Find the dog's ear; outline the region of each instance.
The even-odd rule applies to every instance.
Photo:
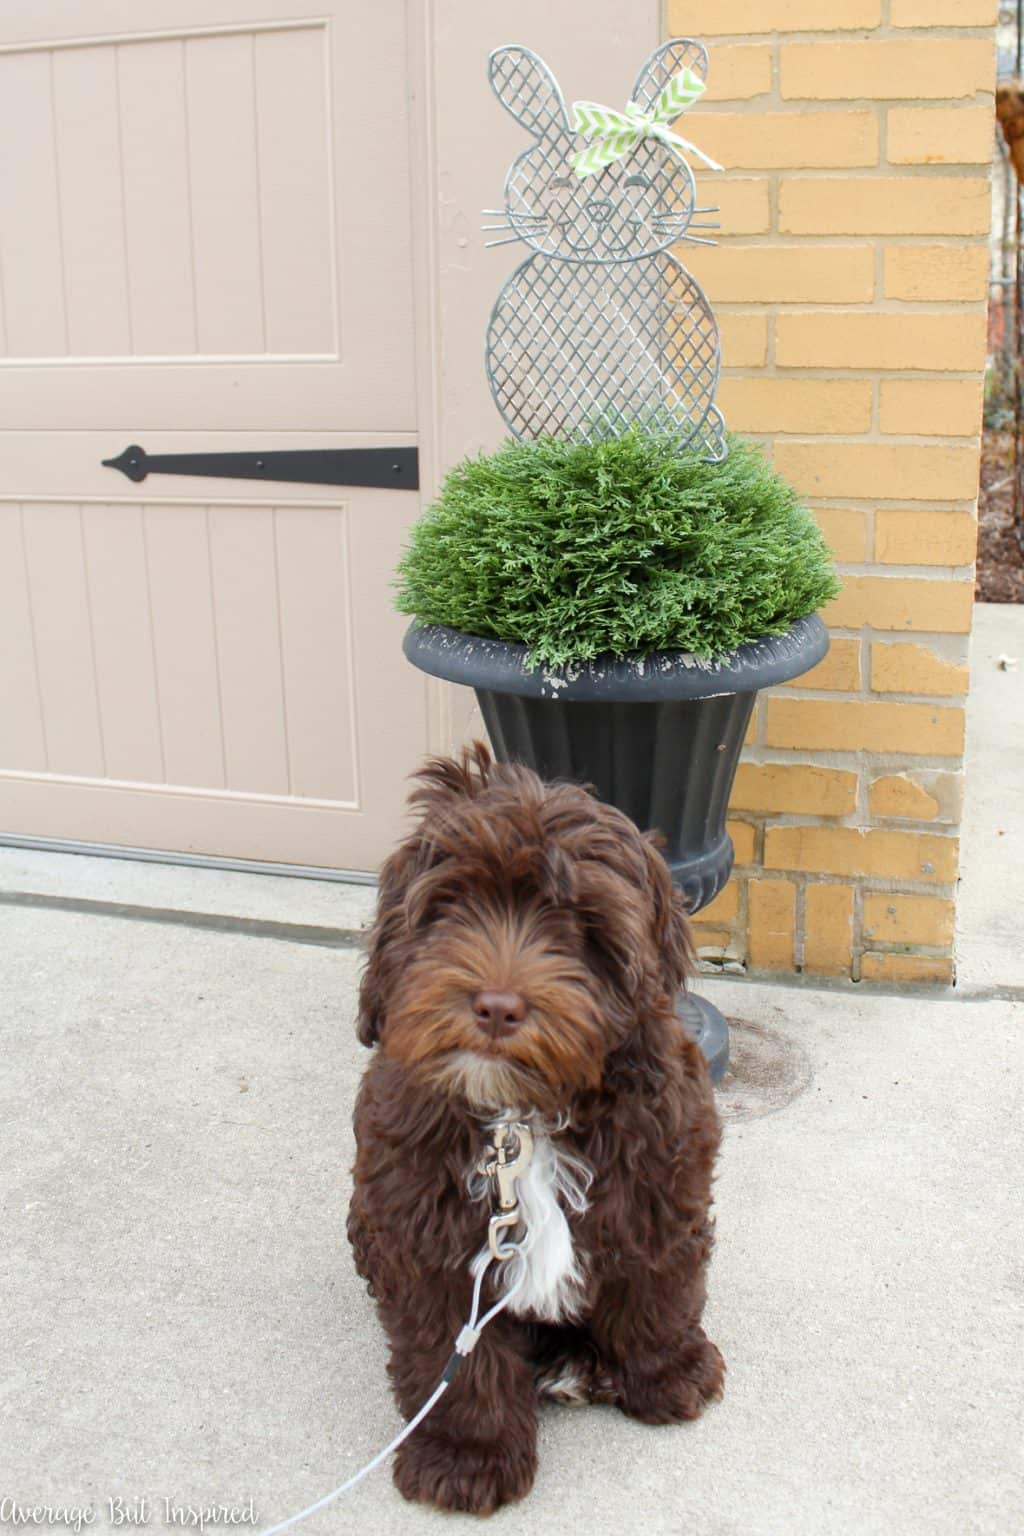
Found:
[[[646,857],[648,889],[651,903],[655,938],[659,953],[664,983],[670,996],[674,996],[694,968],[694,955],[691,930],[684,898],[672,879],[665,861],[658,849],[659,838],[658,834],[645,834],[642,841]]]
[[[577,916],[582,920],[589,939],[608,974],[608,978],[632,1014],[639,1007],[649,970],[651,943],[646,903],[639,898],[637,870],[634,866],[632,879],[625,881],[608,859],[588,858],[577,861],[574,870],[574,903]]]
[[[411,883],[422,870],[427,852],[423,838],[417,831],[389,856],[380,872],[376,916],[368,937],[366,960],[359,991],[357,1037],[363,1045],[372,1046],[378,1042],[385,1015],[391,975],[396,965],[401,963],[401,942],[407,931],[405,896]]]
[[[371,969],[368,961],[360,985],[357,1024],[357,1038],[363,1046],[371,1047],[379,1041],[380,1033],[381,1002],[379,980],[371,974]]]

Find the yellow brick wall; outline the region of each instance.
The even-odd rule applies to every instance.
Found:
[[[845,590],[824,615],[832,632],[832,653],[814,672],[759,699],[731,803],[738,873],[696,925],[703,956],[726,965],[886,981],[949,982],[953,974],[953,931],[984,363],[993,118],[995,0],[666,0],[665,35],[698,37],[710,50],[708,93],[682,127],[726,172],[699,176],[700,201],[721,203],[721,243],[717,248],[681,247],[677,254],[702,283],[720,321],[725,366],[718,399],[730,427],[759,439],[812,507],[839,564]]]

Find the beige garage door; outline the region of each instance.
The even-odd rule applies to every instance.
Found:
[[[408,147],[402,0],[248,3],[35,0],[3,7],[0,30],[0,830],[13,834],[372,870],[394,839],[406,776],[426,744],[425,686],[400,657],[401,621],[391,613],[390,575],[407,526],[419,510],[416,492],[151,475],[138,487],[99,463],[137,442],[150,454],[416,445]]]

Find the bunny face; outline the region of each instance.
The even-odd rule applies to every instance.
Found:
[[[611,263],[634,261],[664,250],[687,235],[696,207],[694,176],[683,157],[658,140],[643,137],[631,152],[594,175],[580,180],[573,167],[572,159],[588,142],[572,130],[561,91],[546,65],[529,50],[515,45],[495,50],[489,61],[490,83],[504,106],[534,135],[534,143],[515,160],[504,183],[504,208],[509,236],[522,239],[534,251],[560,261]],[[631,98],[644,108],[650,105],[671,76],[686,64],[704,77],[707,57],[699,44],[677,39],[657,50],[641,71]]]
[[[533,250],[560,260],[630,261],[662,250],[683,236],[692,218],[695,200],[693,176],[686,164],[662,145],[644,139],[630,155],[582,182],[572,169],[571,156],[585,146],[582,137],[567,131],[556,141],[548,139],[533,146],[512,165],[504,190],[505,209],[511,231],[520,235]]]

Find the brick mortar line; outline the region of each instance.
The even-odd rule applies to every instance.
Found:
[[[894,760],[880,770],[882,776],[897,776],[915,771],[944,772],[956,773],[962,769],[965,758],[964,752],[956,752],[945,755],[932,752],[925,754],[904,753],[899,755],[891,752],[885,755]],[[870,748],[850,748],[845,754],[847,760],[829,764],[813,761],[808,766],[832,767],[840,771],[855,771],[860,767],[876,767],[877,758]],[[845,750],[837,747],[772,749],[766,747],[762,750],[792,751],[800,756],[799,760],[807,761],[808,755],[815,757],[829,754],[842,759]],[[820,818],[822,812],[779,813],[779,817],[793,814],[799,819]],[[834,824],[842,821],[843,817],[831,816],[826,819],[826,824]],[[943,823],[948,828],[960,823]],[[764,762],[756,766],[767,766]]]
[[[853,903],[851,927],[851,953],[850,978],[853,983],[861,980],[863,945],[863,886],[855,881],[853,893]]]
[[[870,429],[856,435],[845,432],[810,432],[805,428],[775,428],[768,433],[775,441],[783,437],[787,442],[809,446],[862,446],[866,444],[891,448],[911,447],[968,449],[980,454],[980,444],[976,435],[930,435],[888,431],[875,434]],[[895,498],[865,498],[861,500],[891,500]],[[781,375],[775,374],[773,379],[785,382]],[[930,506],[930,498],[922,498]]]
[[[735,814],[731,819],[735,822],[744,816],[760,817],[759,822],[746,825],[760,825],[764,831],[774,828],[807,828],[813,830],[839,829],[866,832],[881,831],[904,832],[922,836],[942,836],[946,841],[959,839],[959,827],[954,823],[914,822],[907,819],[889,818],[870,820],[865,824],[857,820],[857,813],[853,812],[846,816],[820,817],[813,820],[805,813],[779,812],[744,812]],[[869,878],[896,880],[902,884],[914,881],[912,875],[891,876],[874,876]],[[950,882],[917,882],[924,884],[930,890]],[[736,865],[737,870],[764,867],[759,865]],[[870,877],[858,876],[862,880]]]
[[[771,309],[783,316],[803,317],[808,316],[848,317],[859,320],[869,315],[890,318],[935,318],[941,320],[982,317],[987,313],[987,300],[941,301],[885,300],[876,305],[872,301],[848,302],[796,301],[779,299],[769,301]],[[945,369],[933,366],[915,368],[906,364],[892,368],[879,364],[851,364],[796,363],[785,365],[787,370],[827,368],[831,371],[873,373],[886,375],[904,372],[918,377],[931,375],[936,378],[976,378],[980,372],[964,366]],[[756,305],[754,300],[714,300],[727,313],[739,313]],[[765,250],[779,248],[765,244],[757,249]]]
[[[932,708],[962,709],[960,702],[968,697],[967,691],[951,694],[932,694],[903,691],[878,690],[869,685],[862,684],[860,688],[798,688],[781,685],[772,690],[772,696],[795,701],[802,699],[814,702],[829,702],[843,704],[853,702],[882,702],[896,705],[919,704]]]
[[[873,819],[870,809],[870,790],[875,774],[873,768],[866,763],[861,763],[856,770],[857,776],[854,799],[854,810],[851,814],[854,818],[854,825],[872,825]],[[883,769],[881,776],[886,776]]]
[[[871,551],[875,549],[877,535],[876,530],[876,523],[878,511],[877,507],[873,504],[864,510],[866,548]],[[877,562],[865,560],[856,564],[866,565],[873,569]],[[863,642],[864,638],[863,633],[859,636]],[[865,657],[862,653],[861,659],[864,663]],[[865,670],[862,665],[862,675]]]
[[[717,116],[766,116],[797,118],[805,115],[804,108],[810,102],[813,111],[839,117],[849,112],[852,105],[865,116],[875,112],[887,112],[893,109],[915,111],[944,110],[978,110],[991,107],[994,92],[977,88],[973,97],[956,96],[936,97],[842,97],[804,98],[775,97],[770,90],[751,97],[716,98],[712,101],[702,101],[697,109],[701,119]],[[778,101],[779,111],[767,115],[759,109],[768,96]],[[937,170],[943,169],[943,163],[926,162]],[[988,161],[951,163],[958,164],[988,164]],[[700,175],[715,174],[701,168]],[[725,171],[740,168],[727,165]],[[689,121],[697,122],[696,114]]]
[[[755,740],[748,745],[762,750],[766,750],[765,735],[765,727],[767,712],[767,707],[763,700],[759,699],[756,706],[757,711],[755,725]]]
[[[916,898],[933,898],[938,901],[955,903],[956,883],[946,882],[927,883],[900,877],[891,877],[885,885],[876,883],[883,877],[796,870],[765,869],[761,866],[744,866],[736,871],[741,881],[746,882],[753,878],[801,879],[808,883],[835,886],[849,886],[855,883],[864,894],[891,897],[910,896]],[[728,927],[731,920],[710,918],[707,922]],[[695,914],[693,921],[703,921],[701,914]]]
[[[960,823],[928,821],[896,826],[889,824],[890,819],[870,819],[865,823],[856,822],[856,812],[830,816],[824,814],[804,811],[737,811],[728,818],[735,822],[748,817],[754,818],[767,829],[769,822],[772,827],[829,830],[873,831],[878,830],[901,831],[923,836],[935,836],[947,841],[958,839]]]
[[[834,562],[840,574],[851,576],[877,576],[879,580],[889,577],[894,580],[933,580],[956,584],[975,581],[974,563],[954,566],[940,565],[910,565],[897,562],[880,561],[877,556],[874,560]],[[922,512],[933,513],[935,509],[922,507]]]
[[[948,246],[949,241],[960,241],[959,248],[965,250],[986,249],[986,240],[980,237],[933,234],[920,236],[915,240],[906,234],[868,233],[845,231],[804,233],[759,229],[723,233],[715,248],[748,251],[784,248],[812,251],[840,249],[844,251],[876,247],[879,241],[887,242],[879,248],[885,251],[896,249],[899,242],[916,251]],[[961,309],[971,305],[980,310],[988,301],[987,292],[972,299],[902,299],[882,293],[882,302],[895,306],[904,305],[907,313],[924,313],[931,306]],[[823,301],[809,300],[776,300],[771,302],[809,308],[823,307]],[[715,300],[727,305],[759,305],[762,301],[756,297],[748,300]],[[867,300],[847,300],[846,304],[860,314]],[[688,249],[684,241],[669,249],[685,255]]]
[[[742,31],[721,33],[701,32],[698,39],[709,47],[783,47],[791,45],[826,46],[854,42],[883,43],[893,41],[920,42],[934,40],[947,41],[984,40],[992,36],[995,29],[991,24],[974,23],[958,26],[949,23],[939,26],[919,24],[904,26],[880,23],[875,25],[843,26],[834,24],[816,29],[790,29],[769,28],[759,31]],[[674,35],[666,30],[666,38]]]
[[[743,31],[724,33],[700,32],[699,40],[710,48],[714,46],[730,47],[747,46],[758,48],[787,46],[791,43],[802,44],[837,45],[847,42],[878,42],[897,41],[918,42],[931,40],[958,41],[990,38],[996,29],[993,24],[972,23],[959,26],[954,24],[902,26],[882,23],[849,27],[833,25],[816,29],[785,29],[773,28],[753,32]],[[666,21],[663,28],[666,38],[673,36]]]
[[[866,498],[830,497],[815,495],[807,498],[819,511],[837,510],[870,512],[878,508],[895,511],[900,509],[963,512],[973,512],[977,498],[954,501],[931,501],[919,504],[911,503],[907,497]]]
[[[785,240],[785,244],[799,249],[852,251],[875,250],[877,237],[866,234],[836,231],[832,234],[794,235]],[[893,242],[898,241],[913,250],[946,249],[944,240],[959,239],[966,249],[985,249],[987,241],[982,237],[933,235],[894,235],[881,237]],[[715,249],[762,250],[768,241],[768,231],[761,229],[730,233],[724,230],[717,240]],[[904,300],[906,304],[919,307],[932,302],[939,303],[944,301]],[[678,241],[669,249],[688,250],[688,241]],[[825,242],[808,247],[807,241]],[[949,300],[950,304],[960,304],[967,301]],[[979,296],[976,302],[984,303],[984,296]],[[817,301],[794,301],[812,304]]]
[[[843,975],[795,974],[772,972],[748,966],[742,973],[723,971],[721,966],[708,965],[698,973],[705,979],[719,979],[728,983],[735,982],[745,986],[830,992],[899,998],[908,996],[933,1002],[940,1001],[946,1003],[1024,1002],[1024,987],[997,988],[973,985],[965,987],[956,984],[917,982],[898,982],[854,978]]]
[[[844,815],[815,815],[805,812],[743,810],[735,812],[730,818],[735,824],[746,818],[756,818],[755,822],[746,821],[745,825],[760,825],[765,831],[772,827],[785,828],[802,827],[816,830],[831,829],[862,831],[886,830],[957,839],[959,835],[959,825],[949,821],[942,822],[935,820],[927,821],[893,817],[874,819],[860,820],[856,810]]]
[[[706,175],[705,180],[721,181],[735,172],[738,181],[757,181],[764,175],[778,175],[788,180],[799,181],[834,182],[838,171],[843,173],[842,180],[870,181],[875,180],[893,180],[928,183],[938,180],[949,182],[971,181],[991,185],[991,161],[935,162],[904,162],[890,163],[876,160],[853,165],[843,163],[830,165],[752,166],[735,165],[723,168],[723,172]],[[969,238],[975,231],[936,231],[955,237]],[[753,128],[757,114],[750,114]],[[699,179],[696,187],[699,192],[702,184]],[[848,112],[851,104],[844,104]]]
[[[870,639],[876,640],[880,643],[897,642],[917,643],[944,642],[954,639],[960,641],[966,646],[970,638],[970,632],[934,629],[929,631],[883,630],[875,628],[869,624],[855,627],[846,625],[828,625],[829,633],[833,638]]]
[[[944,249],[943,241],[958,237],[969,250],[985,250],[988,242],[982,235],[965,235],[957,237],[935,233],[928,235],[866,235],[848,230],[835,230],[835,233],[816,233],[812,235],[794,235],[785,243],[803,250],[807,240],[824,241],[827,246],[814,245],[805,248],[813,250],[874,250],[879,237],[888,243],[880,249],[889,250],[906,247],[911,250]],[[715,249],[724,249],[728,240],[730,249],[762,250],[768,238],[768,229],[743,229],[730,233],[725,229],[715,241]],[[668,249],[688,250],[688,243],[684,239]],[[922,304],[925,300],[905,300],[906,304]],[[946,303],[960,303],[960,300],[950,300]]]
[[[718,96],[700,107],[702,115],[782,116],[808,111],[832,113],[854,110],[862,113],[881,112],[893,109],[909,110],[991,108],[994,102],[995,81],[992,88],[976,86],[972,95],[875,96],[871,97],[839,94],[819,96],[783,95],[780,88],[763,90],[752,95],[730,97]],[[940,172],[945,168],[941,163],[930,168]]]
[[[769,373],[767,363],[762,376],[769,378],[791,379],[819,377],[826,380],[839,378],[836,382],[854,382],[861,378],[880,377],[881,383],[893,378],[902,382],[957,382],[972,381],[981,377],[980,371],[974,372],[961,368],[945,371],[934,368],[913,370],[904,365],[899,368],[887,368],[883,366],[829,364],[772,363],[773,371]],[[777,309],[773,306],[767,313],[766,318],[784,317],[788,314],[811,312]],[[865,315],[887,315],[885,311],[864,309],[860,312]],[[826,317],[834,317],[838,311],[825,309],[817,312]],[[959,434],[958,438],[980,438],[980,432]],[[742,365],[751,377],[757,375],[753,365]],[[774,436],[774,433],[752,432],[747,435],[762,437]],[[885,432],[879,436],[887,440],[896,434]],[[822,434],[808,433],[805,428],[804,435],[813,439]],[[726,369],[727,376],[733,376],[731,369]],[[849,310],[844,308],[841,313],[850,314]],[[797,437],[801,433],[790,433]]]
[[[917,250],[935,247],[945,248],[950,241],[958,241],[960,249],[986,249],[988,239],[982,235],[955,235],[936,232],[914,236],[904,233],[833,231],[810,232],[776,231],[761,229],[722,233],[715,246],[722,249],[761,250],[784,246],[810,250],[875,248],[880,240],[886,242],[880,249],[887,251],[902,243]],[[945,300],[900,299],[882,294],[883,300],[894,305],[905,304],[909,313],[925,312],[930,305],[963,308],[972,303],[979,311],[988,301],[984,295],[972,300],[951,299]],[[795,301],[771,301],[798,305],[804,308],[822,307],[820,300]],[[722,300],[715,303],[759,305],[759,299],[744,300]],[[671,249],[686,254],[686,242],[679,242]],[[867,301],[845,301],[859,310]]]
[[[761,754],[757,757],[744,755],[742,761],[753,766],[807,766],[843,772],[856,772],[862,768],[887,775],[914,770],[933,772],[958,772],[949,765],[961,759],[933,754],[915,755],[912,762],[908,762],[907,754],[887,753],[867,753],[863,748],[844,752],[836,748],[802,749],[750,745],[744,752]],[[791,813],[751,812],[737,810],[732,816],[775,814],[787,814]],[[813,761],[808,762],[807,751],[813,752]]]
[[[893,580],[916,581],[936,580],[954,584],[972,584],[975,579],[975,563],[961,566],[937,566],[905,567],[876,558],[862,562],[844,562],[846,566],[857,567],[840,573],[852,578],[873,577],[884,580],[891,575]],[[933,633],[937,635],[968,634],[968,631],[938,629],[933,631],[892,630],[891,634]],[[865,509],[863,516],[870,519],[869,535],[874,531],[874,519],[878,509]],[[843,627],[829,625],[830,634],[842,635]],[[921,511],[936,515],[946,515],[934,509],[922,507]],[[860,634],[864,625],[852,628],[852,634]],[[949,515],[970,515],[956,512]]]
[[[873,935],[867,936],[862,935],[865,949],[872,953],[897,954],[943,959],[952,958],[952,942],[945,944],[924,941],[880,939]]]
[[[770,309],[782,316],[825,315],[831,317],[847,316],[858,320],[868,316],[951,319],[985,315],[987,308],[986,300],[942,301],[883,300],[879,303],[870,299],[855,301],[804,301],[777,299],[762,302],[752,299],[716,299],[716,310],[730,316],[764,314]],[[940,381],[972,381],[979,377],[979,371],[963,367],[943,369],[933,366],[916,368],[906,364],[891,368],[883,365],[806,363],[783,365],[787,372],[840,372],[846,375],[861,373],[888,377],[905,373],[911,376],[912,381],[930,378]],[[757,250],[779,250],[779,246],[764,244]],[[741,365],[734,367],[754,372],[754,365]]]

